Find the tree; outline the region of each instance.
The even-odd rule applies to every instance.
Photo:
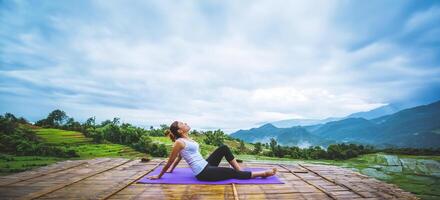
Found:
[[[258,155],[262,150],[262,144],[260,142],[256,142],[258,143],[255,143],[253,152],[251,153]]]
[[[327,155],[326,151],[321,148],[322,147],[316,146],[311,146],[310,148],[309,146],[310,158],[315,159],[321,159],[327,157]]]
[[[196,130],[191,130],[190,133],[190,135],[196,136],[200,136],[201,134]]]
[[[89,134],[91,138],[92,137],[93,138],[93,142],[97,143],[101,143],[102,142],[104,138],[104,133],[103,135],[102,129],[94,129],[96,130],[91,130]]]
[[[169,126],[165,124],[161,124],[160,127],[161,130],[164,131],[166,131],[164,130],[171,128]]]
[[[94,117],[89,117],[85,122],[83,125],[84,126],[87,128],[91,127],[95,127],[96,123],[96,118]]]
[[[152,143],[150,147],[149,145],[149,150],[148,152],[153,156],[165,157],[169,154],[168,153],[166,146],[164,144],[160,144]]]
[[[340,145],[332,144],[330,145],[329,145],[327,149],[328,157],[331,159],[342,159],[342,148],[341,150]]]
[[[70,119],[69,117],[64,125],[65,128],[69,129],[73,129],[75,126],[75,122],[74,118],[70,117]]]
[[[64,122],[68,117],[64,111],[57,109],[48,114],[48,116],[44,119],[37,121],[35,125],[39,126],[48,127],[52,127],[57,128],[64,124]]]
[[[112,124],[117,125],[121,124],[120,123],[120,118],[116,117],[114,119],[113,117]]]
[[[276,150],[277,142],[274,138],[271,138],[270,141],[270,148],[272,156],[275,156],[276,151],[277,149]]]
[[[290,157],[296,159],[302,158],[301,157],[301,149],[299,147],[295,146],[291,147],[290,146],[289,153]]]
[[[225,134],[219,129],[212,132],[213,131],[208,131],[204,133],[206,137],[204,140],[205,143],[211,145],[219,146],[223,145],[225,137]]]
[[[149,136],[145,135],[144,135],[140,137],[139,142],[140,150],[144,152],[147,152],[148,151],[150,146],[151,146],[152,140]]]
[[[240,153],[246,153],[247,151],[244,141],[241,140],[240,143],[239,149]]]
[[[11,113],[5,113],[4,116],[4,118],[13,122],[16,122],[17,120],[17,118]]]
[[[1,132],[0,136],[5,135],[3,134],[10,135],[8,134],[13,134],[15,130],[18,126],[18,124],[13,121],[15,118],[15,116],[11,115],[13,114],[7,115],[9,113],[6,113],[5,116],[1,116],[0,114],[0,134]],[[5,139],[5,141],[9,141],[7,140]],[[12,116],[14,117],[11,117]]]
[[[57,126],[57,127],[63,124],[64,122],[68,117],[64,111],[57,109],[49,113],[49,114],[47,118],[49,123],[52,123],[52,125]]]
[[[103,127],[109,124],[112,124],[112,121],[107,119],[107,120],[101,122],[100,126]]]
[[[165,134],[163,130],[159,129],[150,129],[149,131],[148,129],[148,134],[151,136],[163,136],[161,137],[165,136]]]
[[[284,156],[286,153],[285,149],[287,148],[279,145],[276,145],[274,153],[274,155],[281,158],[284,157]]]

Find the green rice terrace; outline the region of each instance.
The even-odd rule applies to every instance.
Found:
[[[137,151],[132,148],[125,145],[109,143],[99,144],[93,143],[91,138],[87,138],[81,132],[63,130],[50,128],[37,128],[35,130],[36,134],[43,142],[51,145],[65,147],[76,152],[80,156],[78,157],[65,158],[42,156],[16,156],[5,154],[0,154],[0,175],[4,175],[16,172],[19,172],[31,169],[37,167],[43,166],[67,159],[72,160],[84,159],[100,157],[124,157],[126,158],[143,157],[147,155]]]
[[[38,129],[35,129],[38,137],[42,138],[46,143],[54,145],[67,146],[79,154],[79,158],[83,159],[84,158],[107,157],[141,157],[145,155],[131,148],[124,145],[109,143],[101,144],[97,144],[93,143],[91,138],[87,138],[82,133],[74,131],[70,131],[48,128],[42,128]]]

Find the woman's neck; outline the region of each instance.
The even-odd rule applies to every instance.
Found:
[[[182,134],[181,138],[186,138],[184,139],[192,140],[189,136],[188,134]]]

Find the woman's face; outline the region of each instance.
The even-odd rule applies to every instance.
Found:
[[[188,123],[181,122],[179,121],[178,123],[179,131],[183,132],[181,133],[190,132],[188,131],[192,128],[186,124]]]

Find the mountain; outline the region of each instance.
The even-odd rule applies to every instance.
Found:
[[[319,136],[311,134],[311,133],[304,128],[300,126],[294,126],[296,127],[286,128],[282,129],[276,139],[278,143],[282,145],[293,146],[298,146],[302,148],[305,148],[313,145],[314,146],[318,145],[321,146],[326,146],[332,143],[332,141],[328,140],[325,139]]]
[[[290,146],[294,145],[296,146],[307,147],[311,145],[324,145],[327,141],[318,136],[313,135],[301,126],[297,126],[288,128],[278,128],[269,123],[257,128],[253,128],[249,130],[240,130],[230,135],[232,137],[241,139],[247,142],[255,143],[258,142],[265,143],[269,143],[271,138],[274,138],[279,144],[284,145]]]
[[[247,142],[260,142],[268,140],[269,141],[271,137],[276,137],[275,135],[278,130],[278,128],[269,123],[257,128],[252,128],[249,130],[240,130],[231,134],[230,135],[230,136],[241,139]]]
[[[331,117],[333,118],[319,119],[290,119],[277,121],[271,122],[269,122],[279,128],[286,128],[296,126],[305,126],[319,124],[323,124],[331,121],[335,121],[341,119],[339,118],[335,118]]]
[[[393,114],[380,117],[369,120],[361,118],[350,118],[334,122],[327,123],[311,132],[326,139],[347,142],[358,142],[382,146],[411,147],[440,147],[440,101],[426,105],[418,106],[400,111]]]
[[[395,102],[390,104],[379,107],[372,110],[354,113],[344,117],[331,117],[323,119],[290,119],[275,121],[270,123],[279,128],[285,128],[295,126],[308,126],[312,127],[314,125],[324,124],[329,122],[341,120],[351,118],[357,118],[372,119],[383,116],[393,114],[404,109],[412,107],[419,104],[412,102]],[[261,124],[265,124],[269,122],[258,123]]]
[[[278,143],[285,145],[298,145],[302,144],[319,145],[325,145],[331,142],[336,143],[344,142],[370,144],[381,147],[388,147],[392,146],[399,147],[408,147],[425,148],[432,147],[436,148],[440,147],[440,100],[433,103],[406,109],[387,115],[370,119],[356,117],[346,118],[341,120],[328,122],[323,124],[304,126],[295,126],[288,128],[278,128],[269,123],[257,128],[253,128],[249,130],[241,130],[232,134],[230,136],[242,139],[249,142],[268,142],[272,137],[277,139]]]
[[[392,115],[388,115],[370,120],[375,123],[380,128],[382,133],[380,137],[383,141],[385,143],[393,144],[397,146],[411,146],[416,147],[420,146],[433,147],[440,147],[440,101],[438,101],[433,103],[403,110]]]
[[[401,110],[415,106],[413,103],[405,102],[407,103],[401,102],[395,102],[397,103],[393,103],[379,107],[369,111],[353,113],[343,118],[356,118],[373,119],[379,117],[396,113]]]
[[[339,121],[331,122],[325,124],[320,127],[316,130],[312,132],[313,134],[329,140],[334,140],[342,142],[353,142],[368,143],[378,137],[377,135],[380,131],[376,125],[376,124],[366,119],[362,118],[350,118],[344,119]]]

